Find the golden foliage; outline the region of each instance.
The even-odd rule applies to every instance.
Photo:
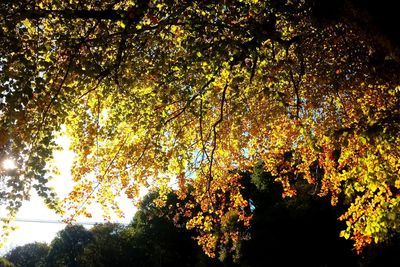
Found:
[[[370,65],[370,56],[378,49],[388,49],[355,24],[339,22],[320,28],[314,22],[308,1],[293,1],[280,5],[271,1],[216,1],[206,5],[196,1],[122,1],[115,5],[112,1],[42,1],[24,5],[1,4],[18,15],[0,23],[7,42],[14,42],[17,49],[4,44],[1,55],[2,83],[5,87],[2,97],[0,148],[10,154],[18,155],[21,171],[13,177],[2,172],[1,176],[13,181],[23,178],[30,181],[19,188],[19,182],[12,185],[7,196],[26,200],[31,185],[38,184],[44,198],[51,199],[43,185],[47,182],[41,180],[55,144],[50,142],[62,125],[66,125],[76,156],[72,172],[76,186],[64,203],[73,215],[89,214],[85,205],[96,200],[103,206],[106,217],[112,212],[120,213],[115,196],[124,193],[132,200],[137,198],[142,186],[159,188],[160,194],[157,204],[162,206],[173,182],[181,198],[191,195],[193,199],[182,212],[190,217],[187,227],[199,230],[198,242],[211,257],[227,242],[237,243],[242,237],[237,226],[249,227],[251,218],[248,201],[240,194],[240,178],[234,170],[247,170],[261,160],[265,163],[264,168],[284,186],[284,197],[296,196],[294,184],[297,179],[304,179],[318,187],[320,196],[330,195],[333,206],[340,201],[350,208],[339,218],[346,221],[348,226],[341,235],[354,240],[358,251],[370,243],[384,240],[391,231],[398,231],[398,208],[400,183],[399,90],[398,74],[383,76]],[[23,105],[16,104],[26,98]]]

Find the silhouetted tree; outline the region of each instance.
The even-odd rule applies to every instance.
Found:
[[[90,242],[86,244],[82,252],[78,258],[79,266],[91,267],[121,266],[132,266],[135,262],[135,266],[146,266],[142,255],[144,254],[142,250],[134,247],[131,244],[132,237],[128,229],[124,225],[110,223],[96,224],[90,231],[94,238]]]
[[[16,266],[19,267],[35,267],[44,263],[44,260],[47,255],[49,251],[49,246],[45,243],[36,242],[14,248],[10,252],[6,254],[6,258]]]
[[[14,267],[16,266],[5,258],[4,257],[0,257],[0,267]]]
[[[159,195],[155,192],[150,192],[144,199],[137,213],[128,228],[132,233],[132,246],[141,250],[144,254],[146,266],[162,266],[166,267],[173,266],[217,266],[221,264],[216,260],[208,258],[192,238],[193,233],[180,226],[174,225],[174,222],[169,217],[176,213],[176,205],[179,201],[176,196],[172,193],[168,195],[167,205],[160,208],[152,201]]]
[[[93,238],[93,234],[80,225],[68,225],[62,230],[58,233],[56,237],[51,243],[51,247],[48,255],[46,259],[46,266],[51,267],[56,266],[79,267],[78,258],[83,251],[85,245],[89,243]]]
[[[350,242],[339,237],[340,224],[337,219],[339,210],[331,206],[327,198],[321,198],[315,195],[316,190],[315,185],[310,185],[300,179],[296,184],[297,196],[292,198],[281,198],[282,186],[274,181],[274,177],[263,171],[261,162],[252,172],[243,173],[244,193],[251,202],[253,211],[253,225],[250,231],[251,239],[243,242],[242,263],[246,263],[253,267],[265,266],[270,264],[279,263],[279,266],[357,266],[357,257],[353,250]]]

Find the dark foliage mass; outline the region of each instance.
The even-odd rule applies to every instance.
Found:
[[[47,255],[49,251],[49,246],[44,243],[32,243],[21,246],[15,248],[6,255],[6,258],[16,266],[34,267],[38,264],[44,264],[43,260]]]
[[[15,267],[15,265],[13,264],[5,258],[1,257],[0,258],[0,267]]]

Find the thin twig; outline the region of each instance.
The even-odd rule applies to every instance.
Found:
[[[185,106],[178,111],[174,112],[175,114],[164,122],[163,124],[165,125],[167,124],[178,117],[186,111],[186,110],[195,99],[201,95],[202,95],[203,91],[216,79],[213,77],[207,81],[200,90],[199,93],[196,94],[191,97],[187,102]]]
[[[116,160],[122,149],[125,145],[127,141],[130,136],[130,134],[128,134],[119,147],[117,151],[107,166],[106,170],[103,173],[95,187],[93,187],[91,191],[85,198],[81,204],[76,210],[74,214],[74,215],[71,216],[71,220],[75,219],[74,218],[79,212],[86,204],[90,198],[104,181],[105,176],[107,175],[111,168],[115,160]]]

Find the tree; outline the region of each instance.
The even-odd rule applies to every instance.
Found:
[[[6,258],[0,257],[0,267],[15,267],[15,265],[8,261]]]
[[[199,267],[204,266],[221,266],[221,262],[208,258],[193,239],[194,235],[194,231],[188,231],[185,226],[177,215],[179,215],[177,203],[183,203],[186,201],[180,201],[173,192],[169,193],[164,207],[157,207],[153,201],[158,198],[159,192],[149,192],[144,198],[138,210],[129,226],[128,225],[127,230],[131,235],[131,239],[130,246],[136,249],[141,257],[137,257],[141,261],[136,265],[155,266],[162,266],[166,267],[171,266],[195,266]]]
[[[282,186],[274,182],[274,178],[270,174],[263,172],[263,166],[260,162],[251,172],[242,173],[246,189],[243,193],[253,206],[253,215],[252,228],[248,231],[252,238],[242,242],[240,262],[246,263],[250,266],[265,266],[267,262],[279,262],[279,266],[369,266],[359,264],[361,257],[357,257],[352,251],[352,246],[350,242],[339,237],[341,223],[336,220],[342,206],[332,207],[326,197],[322,198],[317,196],[315,185],[309,185],[304,179],[296,182],[297,198],[281,199]],[[363,253],[363,257],[368,256]]]
[[[80,225],[68,225],[62,230],[58,233],[56,238],[53,239],[50,246],[50,250],[45,260],[46,266],[62,266],[75,267],[80,266],[78,258],[81,254],[86,244],[87,244],[93,240],[93,234]]]
[[[47,255],[49,251],[49,246],[45,243],[40,243],[36,242],[16,247],[6,254],[6,258],[16,266],[19,267],[30,267],[43,266],[44,260]]]
[[[128,229],[124,226],[117,224],[105,223],[107,224],[99,224],[90,229],[90,231],[93,235],[93,239],[88,243],[85,246],[78,257],[79,266],[95,267],[98,266],[148,266],[140,259],[144,258],[141,254],[142,251],[137,249],[131,245],[132,236],[129,233]]]
[[[10,214],[2,220],[5,225],[13,218],[22,201],[28,198],[31,187],[35,188],[52,208],[60,208],[56,198],[47,185],[48,163],[56,146],[54,136],[65,125],[76,154],[73,175],[76,185],[66,203],[73,216],[88,213],[86,204],[96,200],[105,207],[105,216],[111,211],[120,213],[114,196],[122,192],[134,200],[141,185],[157,187],[161,193],[157,203],[164,204],[170,180],[177,181],[181,199],[190,191],[196,210],[189,206],[183,211],[192,214],[187,227],[200,229],[199,242],[211,257],[226,239],[215,234],[213,229],[223,224],[222,219],[230,216],[246,227],[250,227],[249,204],[240,193],[240,175],[230,170],[248,168],[261,159],[265,164],[263,168],[285,187],[283,195],[289,197],[296,194],[293,184],[299,177],[319,187],[318,195],[330,197],[333,206],[340,200],[349,207],[339,218],[347,223],[341,235],[354,241],[358,251],[369,244],[382,241],[398,231],[399,217],[399,124],[400,113],[399,40],[393,16],[382,16],[382,12],[395,10],[390,2],[330,1],[315,0],[293,1],[185,1],[157,0],[135,1],[19,1],[3,1],[0,5],[1,22],[0,59],[1,108],[0,119],[0,158],[14,158],[18,167],[16,171],[1,170],[1,198]],[[228,238],[235,243],[241,238],[236,231],[231,231]]]

